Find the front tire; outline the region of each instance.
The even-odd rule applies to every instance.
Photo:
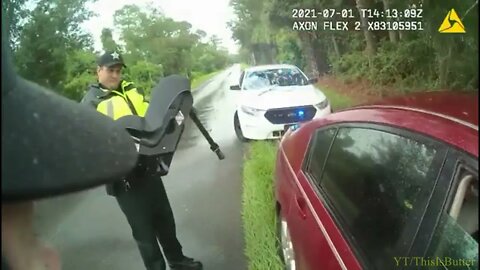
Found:
[[[250,141],[248,139],[244,137],[241,127],[237,112],[235,112],[234,119],[234,125],[235,133],[240,142],[246,142]]]
[[[296,270],[296,264],[294,254],[293,245],[291,240],[287,222],[281,215],[281,211],[280,208],[277,212],[277,229],[278,245],[278,249],[279,255],[283,262],[286,270]]]

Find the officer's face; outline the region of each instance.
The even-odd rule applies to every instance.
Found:
[[[58,252],[42,243],[36,236],[34,232],[33,221],[33,202],[24,202],[26,203],[8,204],[2,204],[2,255],[11,270],[61,270],[61,265],[60,258]]]
[[[110,89],[113,89],[117,88],[121,80],[122,70],[122,66],[120,65],[115,65],[110,67],[102,66],[97,68],[97,73],[99,82],[106,87]]]

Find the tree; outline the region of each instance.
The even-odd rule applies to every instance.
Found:
[[[135,5],[127,5],[115,13],[114,18],[115,24],[119,29],[122,38],[125,44],[126,59],[135,65],[137,62],[150,63],[149,67],[163,67],[157,71],[165,76],[176,73],[183,74],[191,78],[196,74],[208,72],[222,68],[227,64],[228,54],[220,48],[220,39],[214,36],[204,42],[201,41],[207,37],[206,32],[199,30],[193,31],[191,23],[181,21],[179,22],[165,16],[159,11],[155,9],[149,10],[144,10]]]
[[[28,79],[63,93],[63,86],[66,82],[67,76],[67,67],[68,55],[78,50],[92,50],[93,44],[91,37],[80,28],[81,23],[91,17],[92,13],[87,11],[85,7],[85,1],[81,0],[40,0],[31,13],[29,19],[25,24],[19,35],[19,43],[15,55],[16,64],[19,70],[19,74]]]
[[[371,56],[375,54],[377,48],[376,43],[374,36],[372,32],[368,30],[368,24],[369,20],[368,19],[362,11],[362,9],[366,9],[370,7],[366,4],[366,0],[356,0],[356,3],[358,11],[360,15],[361,27],[365,37],[366,45],[366,50],[367,54]]]
[[[163,76],[163,66],[154,64],[144,60],[142,60],[137,62],[133,65],[129,67],[126,71],[125,77],[135,82],[135,84],[143,90],[147,96],[149,96],[154,85],[158,82],[159,78]]]
[[[87,2],[82,0],[38,0],[27,17],[26,0],[10,0],[2,2],[2,9],[11,22],[10,34],[15,50],[15,61],[20,75],[30,80],[54,90],[71,99],[78,101],[84,94],[89,84],[95,82],[96,57],[91,36],[81,29],[81,24],[94,14],[86,9]],[[192,77],[224,68],[230,61],[228,52],[221,48],[219,39],[213,35],[212,40],[206,40],[207,32],[200,30],[193,31],[190,22],[178,22],[165,16],[158,9],[143,9],[135,5],[126,5],[115,13],[114,22],[118,27],[114,29],[103,28],[101,38],[103,50],[117,50],[122,52],[129,68],[125,69],[125,78],[133,81],[148,94],[161,76],[178,73]],[[113,31],[121,32],[120,40],[113,40]]]
[[[80,101],[83,96],[88,88],[88,86],[96,81],[96,59],[95,55],[91,51],[83,50],[76,50],[71,53],[67,56],[66,69],[66,77],[64,87],[63,95],[73,100]]]
[[[232,31],[234,39],[242,44],[242,46],[252,52],[254,64],[264,64],[276,62],[276,53],[275,34],[270,27],[270,23],[266,9],[265,1],[245,0],[232,0],[231,4],[238,18],[229,22],[228,25]]]
[[[314,76],[329,73],[351,80],[365,80],[373,86],[388,85],[396,87],[403,91],[444,88],[457,89],[478,89],[478,58],[471,55],[478,55],[478,16],[472,15],[478,13],[478,0],[443,2],[428,0],[412,0],[408,1],[388,0],[270,0],[263,1],[242,0],[232,0],[231,5],[236,16],[229,24],[235,40],[240,43],[244,55],[254,55],[253,65],[266,61],[265,53],[259,53],[263,48],[261,42],[275,49],[277,61],[296,63],[304,61],[304,68]],[[331,31],[326,30],[310,31],[292,31],[292,24],[313,19],[293,18],[292,9],[304,9],[313,8],[318,10],[332,9],[352,12],[353,18],[338,18],[337,14],[331,21],[339,20],[349,22],[351,30],[355,27],[355,22],[361,22],[360,31]],[[449,35],[440,34],[437,29],[453,5],[468,29],[466,34]],[[368,29],[368,23],[396,23],[408,21],[420,24],[423,30],[413,31],[394,30],[386,31],[373,31]],[[380,17],[372,19],[366,16],[364,9],[384,11],[384,14],[392,14],[391,9],[409,13],[422,11],[422,18],[390,18]],[[319,15],[315,20],[320,27],[326,19]],[[286,38],[285,32],[290,32],[290,37]]]
[[[105,29],[102,29],[101,38],[102,46],[104,51],[121,51],[120,48],[119,44],[118,46],[117,44],[113,38],[112,29],[107,28],[103,28]]]
[[[13,52],[15,51],[18,45],[18,41],[21,30],[24,23],[24,20],[28,18],[28,12],[25,7],[27,0],[3,0],[2,3],[2,17],[5,17],[5,21],[8,25],[8,28],[10,40],[10,46]]]
[[[388,31],[389,35],[389,38],[392,43],[396,43],[398,40],[398,31],[392,29]],[[389,10],[393,8],[392,2],[394,1],[392,0],[382,0],[383,2],[384,10],[386,13],[388,9]],[[387,18],[387,21],[391,22],[395,21],[393,19],[389,18]]]

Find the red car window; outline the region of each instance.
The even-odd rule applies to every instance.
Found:
[[[399,249],[406,242],[405,234],[411,223],[418,227],[419,221],[418,216],[427,205],[427,199],[432,190],[441,165],[438,161],[437,149],[431,145],[394,134],[372,129],[344,127],[340,128],[331,148],[326,164],[321,174],[313,172],[319,187],[324,192],[336,218],[348,232],[346,236],[352,242],[363,259],[369,266],[375,269],[395,269],[395,259],[402,255]]]
[[[310,158],[311,162],[308,162],[307,170],[311,175],[320,179],[322,172],[327,156],[330,147],[332,142],[336,131],[335,127],[330,129],[322,130],[317,131],[312,147],[312,151],[310,153]]]
[[[443,258],[443,263],[447,266],[446,269],[453,269],[457,268],[468,269],[478,269],[478,238],[479,224],[478,220],[479,216],[478,172],[473,173],[469,170],[460,167],[460,171],[455,180],[457,189],[452,189],[452,195],[453,201],[458,200],[457,204],[459,211],[457,212],[452,211],[453,205],[443,211],[438,225],[435,231],[427,253],[428,258]],[[468,180],[467,185],[462,185],[463,180]],[[432,262],[426,261],[427,264]]]

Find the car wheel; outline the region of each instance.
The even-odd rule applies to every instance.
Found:
[[[293,246],[290,235],[287,223],[285,219],[281,217],[280,211],[278,211],[277,218],[277,233],[279,241],[279,250],[280,256],[284,263],[286,270],[295,270],[296,268],[294,253]]]
[[[245,138],[241,129],[240,122],[238,117],[238,113],[236,112],[235,111],[234,120],[234,125],[235,133],[238,139],[242,142],[247,142],[250,141],[246,138]]]

